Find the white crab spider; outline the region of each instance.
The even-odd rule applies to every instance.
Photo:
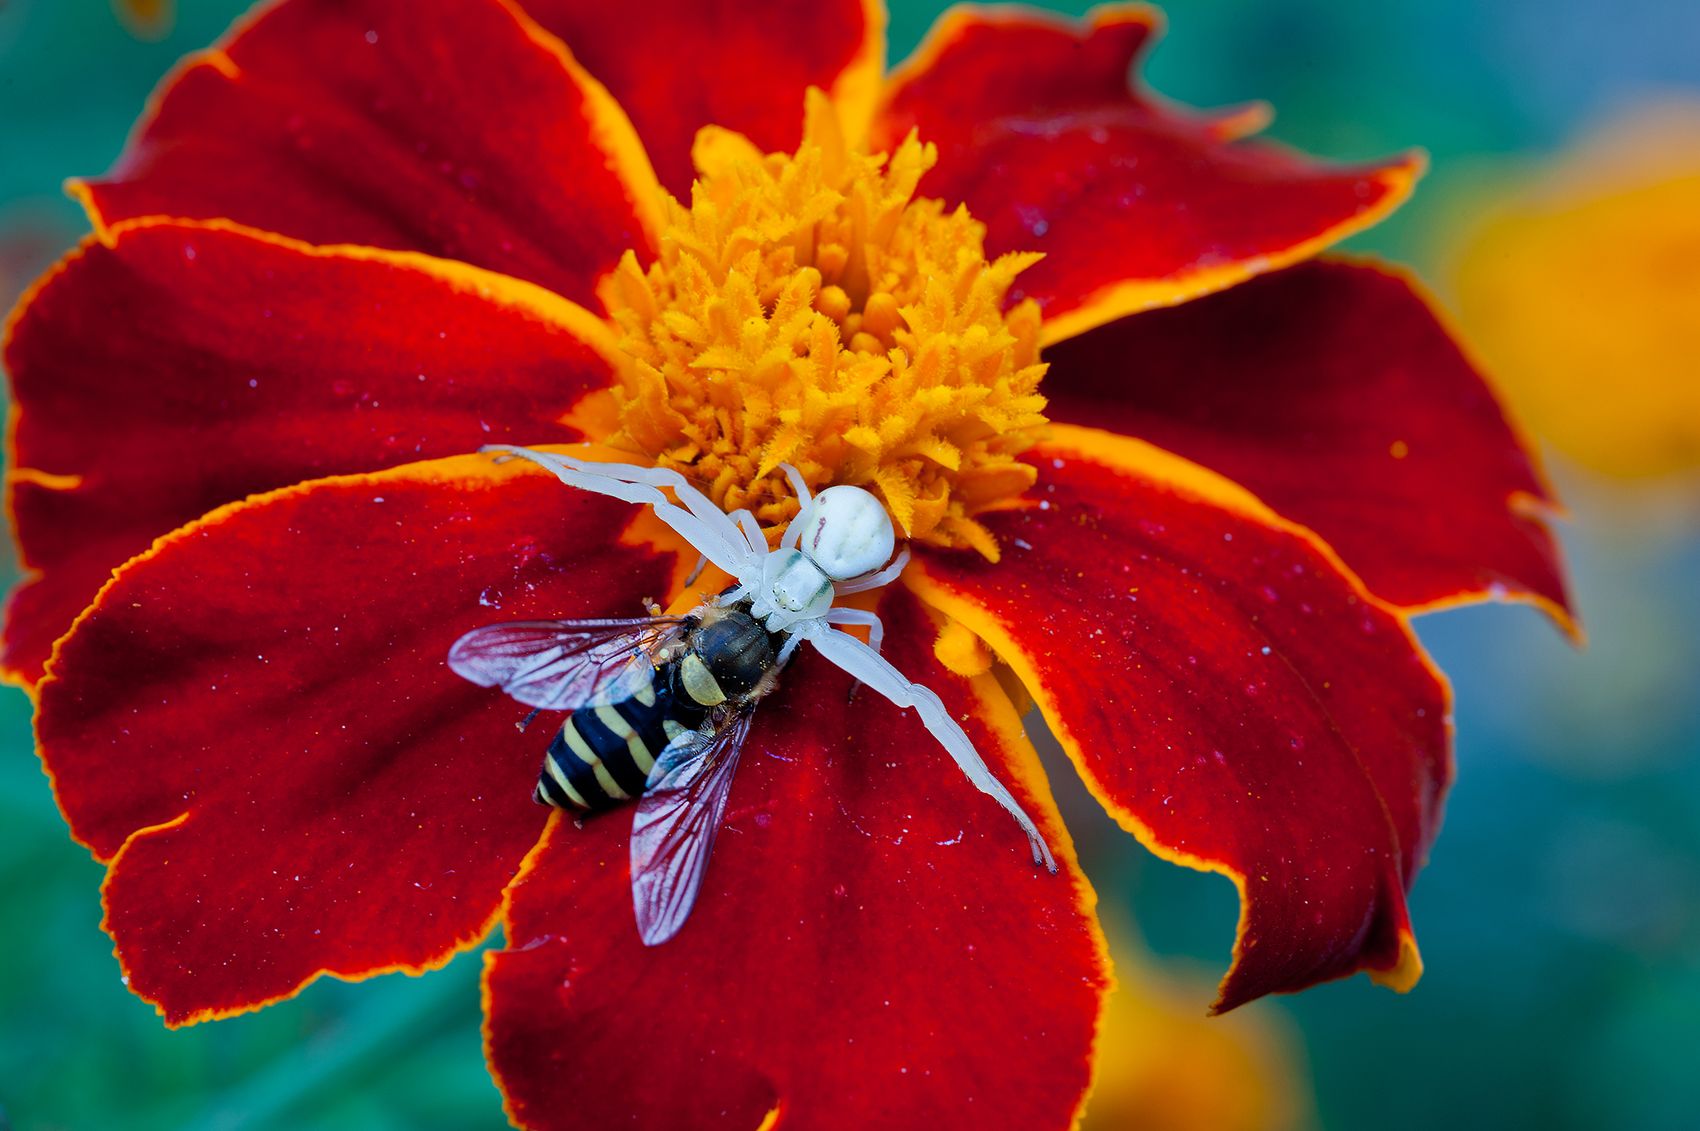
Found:
[[[797,469],[781,465],[801,504],[801,512],[785,531],[779,548],[771,551],[759,522],[747,508],[727,514],[675,470],[582,460],[553,452],[495,445],[481,449],[535,462],[569,486],[647,506],[707,559],[738,582],[734,588],[714,599],[719,606],[749,600],[749,614],[785,640],[777,660],[782,666],[805,640],[825,658],[899,707],[912,708],[974,786],[998,802],[1026,832],[1035,862],[1056,873],[1057,865],[1037,826],[984,762],[966,733],[933,691],[907,678],[879,654],[884,629],[874,613],[833,606],[837,597],[878,588],[895,580],[910,560],[907,548],[892,556],[896,536],[889,516],[873,494],[854,486],[833,486],[812,496]],[[834,626],[867,627],[868,644]]]

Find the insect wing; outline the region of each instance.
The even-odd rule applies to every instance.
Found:
[[[685,922],[695,902],[725,810],[734,773],[754,713],[747,709],[725,716],[715,729],[682,734],[665,748],[657,760],[635,815],[630,848],[633,903],[639,932],[645,945],[655,946],[673,937]]]
[[[453,671],[481,687],[499,687],[519,703],[545,710],[565,710],[612,703],[629,697],[649,682],[653,668],[651,657],[687,632],[687,617],[660,617],[619,620],[565,620],[512,622],[485,626],[461,636],[450,649],[448,663]]]

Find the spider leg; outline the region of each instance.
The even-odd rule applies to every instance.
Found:
[[[941,743],[973,785],[996,801],[1017,821],[1029,839],[1034,860],[1055,874],[1058,867],[1038,828],[1002,783],[992,774],[962,728],[933,691],[911,681],[866,644],[817,620],[799,626],[813,645],[827,659],[900,707],[913,707],[931,734]]]
[[[623,478],[581,470],[587,468],[615,466],[592,464],[526,448],[489,445],[479,449],[485,452],[500,452],[497,462],[506,462],[513,459],[523,459],[543,467],[571,486],[635,503],[652,505],[669,502],[657,488]]]
[[[796,494],[800,507],[806,507],[811,500],[812,496],[802,475],[792,464],[782,462],[778,465]]]
[[[790,630],[787,635],[787,639],[779,651],[776,664],[781,667],[787,662],[805,638],[800,631]]]
[[[807,507],[812,498],[806,483],[798,470],[787,462],[779,464],[797,496],[799,504],[799,518],[803,509]],[[779,549],[796,549],[802,533],[802,526],[794,519],[788,526],[781,540]]]
[[[891,563],[881,570],[842,582],[835,583],[834,588],[837,595],[842,596],[882,587],[897,579],[910,560],[910,553],[907,547],[903,547]]]
[[[717,566],[741,580],[759,568],[760,559],[750,552],[742,529],[675,470],[579,460],[569,456],[525,448],[490,445],[481,451],[497,451],[541,465],[569,486],[652,507],[659,518]],[[672,502],[661,492],[662,487],[671,488],[684,506]]]
[[[883,640],[883,626],[878,616],[874,613],[857,609],[835,607],[829,609],[823,617],[828,624],[864,626],[869,630],[868,646],[876,653],[880,652]]]
[[[827,623],[837,625],[858,625],[868,627],[868,645],[876,653],[880,652],[883,641],[883,625],[878,616],[871,612],[850,608],[830,608],[823,618]],[[847,701],[853,701],[862,684],[856,681],[851,684],[847,697]]]
[[[692,514],[706,522],[717,526],[729,537],[729,528],[735,525],[719,507],[681,473],[673,469],[614,463],[603,463],[579,460],[574,457],[550,453],[538,453],[571,465],[587,474],[603,476],[626,482],[643,484],[659,489],[664,488],[672,490],[680,503]]]
[[[657,516],[718,567],[741,580],[759,573],[759,559],[755,559],[744,545],[741,537],[733,541],[713,524],[704,521],[682,507],[669,503],[660,503],[652,507]]]
[[[741,507],[729,516],[741,531],[752,553],[764,557],[769,551],[767,539],[758,521],[750,510]]]

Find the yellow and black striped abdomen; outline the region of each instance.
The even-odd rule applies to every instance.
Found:
[[[671,689],[672,681],[659,671],[649,688],[616,704],[580,708],[565,721],[548,748],[534,798],[540,802],[561,808],[595,811],[611,808],[641,795],[654,761],[680,727],[691,730],[700,725],[705,712]]]

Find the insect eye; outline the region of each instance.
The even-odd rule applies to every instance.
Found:
[[[895,532],[889,515],[876,497],[864,489],[846,484],[827,488],[816,495],[796,520],[803,524],[800,549],[832,580],[847,580],[878,569],[890,559],[895,547]]]

